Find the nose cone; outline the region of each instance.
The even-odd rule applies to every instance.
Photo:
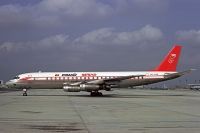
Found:
[[[8,88],[12,88],[16,87],[16,85],[15,81],[11,80],[5,83],[5,84]]]

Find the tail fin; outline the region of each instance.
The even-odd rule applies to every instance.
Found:
[[[182,46],[178,45],[175,45],[169,52],[166,56],[162,61],[153,71],[176,71],[176,69],[178,62],[181,51]]]

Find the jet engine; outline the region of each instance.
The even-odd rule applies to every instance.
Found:
[[[75,92],[86,91],[91,92],[92,91],[96,91],[100,90],[100,85],[88,84],[81,84],[79,85],[67,85],[63,86],[63,90],[67,92]]]

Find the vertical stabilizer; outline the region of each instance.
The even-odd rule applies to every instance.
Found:
[[[153,70],[156,71],[176,71],[176,69],[178,62],[181,51],[182,46],[178,45],[175,45],[169,52],[159,65]]]

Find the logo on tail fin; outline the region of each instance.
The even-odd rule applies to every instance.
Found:
[[[174,61],[176,57],[176,54],[171,54],[168,60],[168,61],[171,65]]]

